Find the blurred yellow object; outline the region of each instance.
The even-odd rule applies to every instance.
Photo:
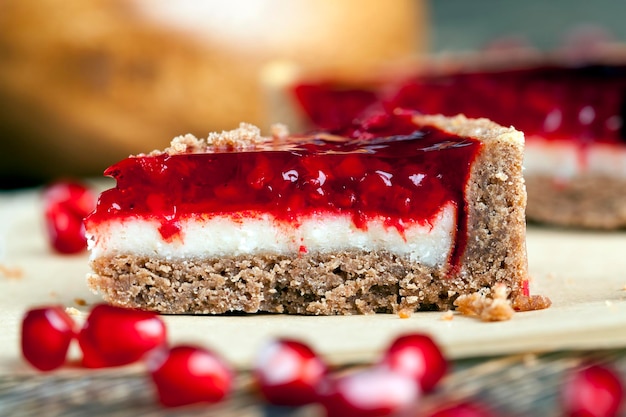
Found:
[[[267,62],[278,59],[289,60],[309,70],[349,77],[369,72],[376,66],[418,54],[424,50],[427,19],[425,8],[421,0],[249,0],[178,0],[85,1],[81,0],[5,0],[0,3],[0,136],[3,142],[0,154],[0,176],[23,176],[45,179],[61,175],[99,175],[105,167],[129,154],[165,147],[172,137],[189,132],[203,137],[212,130],[232,129],[243,120],[268,127],[259,80],[260,69]]]

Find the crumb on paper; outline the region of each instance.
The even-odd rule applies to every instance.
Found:
[[[24,274],[23,270],[21,268],[17,267],[11,267],[1,264],[0,265],[0,276],[9,279],[19,280],[19,279],[23,278]]]
[[[411,309],[406,308],[398,311],[398,316],[402,319],[406,319],[411,317],[413,312]]]
[[[81,306],[86,306],[87,304],[86,300],[82,298],[75,298],[74,301],[76,305]]]
[[[449,311],[444,312],[441,317],[441,320],[446,321],[450,321],[454,319],[454,315],[452,311],[451,310],[447,310]]]
[[[65,310],[66,313],[71,316],[80,316],[81,314],[81,312],[77,309],[74,307],[66,307]]]
[[[478,318],[484,321],[503,321],[511,319],[515,312],[508,298],[508,290],[504,284],[497,284],[491,291],[485,290],[478,291],[472,294],[462,295],[457,298],[454,303],[459,313],[469,316]]]
[[[57,298],[58,297],[58,293],[54,291],[50,291],[49,296],[53,298]]]
[[[513,298],[512,302],[512,306],[515,311],[531,311],[545,309],[551,306],[552,302],[548,297],[541,295],[536,294],[528,296],[520,295]]]

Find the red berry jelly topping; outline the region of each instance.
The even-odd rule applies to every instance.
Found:
[[[123,308],[102,304],[94,307],[91,311],[78,337],[78,341],[83,353],[83,366],[90,368],[99,368],[125,365],[139,360],[148,352],[166,343],[166,326],[159,316],[154,313],[143,311]]]
[[[21,347],[24,358],[37,369],[47,371],[55,369],[64,364],[70,344],[75,335],[74,329],[75,325],[71,318],[61,306],[52,306],[33,309],[26,312],[22,322],[21,337]]]
[[[296,222],[300,216],[323,212],[349,214],[357,228],[366,228],[367,219],[381,216],[388,226],[403,232],[407,223],[430,224],[443,205],[450,202],[456,206],[461,230],[460,239],[464,238],[465,212],[464,190],[469,174],[469,169],[480,147],[478,140],[453,135],[432,127],[416,126],[410,114],[379,113],[332,134],[322,133],[293,138],[299,143],[267,144],[254,151],[180,154],[130,157],[108,168],[104,173],[117,179],[117,186],[101,194],[96,210],[86,221],[97,222],[129,216],[154,218],[160,221],[163,239],[185,238],[179,232],[180,217],[202,214],[227,214],[250,211],[269,213],[279,220]],[[463,243],[457,242],[457,250],[463,250]]]
[[[528,138],[538,136],[551,140],[565,139],[578,141],[583,144],[593,141],[609,143],[626,143],[626,126],[623,119],[626,115],[626,66],[594,65],[584,65],[576,67],[548,66],[520,69],[509,69],[487,72],[471,72],[442,75],[424,75],[398,84],[359,89],[348,89],[328,83],[296,86],[294,94],[312,123],[323,128],[339,129],[350,125],[357,117],[376,103],[391,108],[413,109],[428,114],[454,115],[462,113],[469,117],[486,117],[505,126],[511,125],[524,132]]]

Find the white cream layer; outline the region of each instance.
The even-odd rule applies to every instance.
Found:
[[[578,143],[571,141],[550,141],[529,137],[525,142],[524,175],[546,175],[565,180],[588,174],[599,175],[613,178],[626,179],[626,146],[620,146],[598,143],[583,148]]]
[[[163,240],[158,230],[160,225],[158,221],[135,217],[102,222],[87,230],[88,243],[92,259],[105,256],[128,254],[174,260],[194,258],[251,255],[272,253],[283,254],[296,254],[305,250],[309,252],[329,252],[354,249],[370,251],[385,250],[428,266],[439,266],[447,262],[454,241],[456,228],[456,207],[450,203],[441,209],[432,225],[407,224],[402,234],[394,227],[385,226],[383,219],[373,219],[368,222],[367,230],[356,228],[349,215],[320,214],[301,219],[299,224],[278,221],[268,214],[260,214],[241,216],[218,215],[209,217],[192,217],[180,220],[182,231],[181,238],[175,238],[170,241]]]

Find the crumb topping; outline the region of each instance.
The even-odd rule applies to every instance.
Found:
[[[193,153],[200,152],[206,148],[206,142],[203,140],[198,138],[191,134],[188,134],[176,137],[171,141],[170,147],[165,150],[166,153],[172,154]]]
[[[491,291],[487,290],[482,290],[471,294],[459,296],[454,303],[458,310],[461,314],[479,318],[484,321],[503,321],[511,319],[515,311],[507,297],[509,292],[506,286],[502,284],[497,284]]]
[[[171,155],[193,153],[212,152],[216,150],[225,150],[229,149],[238,151],[248,149],[252,149],[258,145],[272,140],[272,138],[262,136],[259,127],[246,123],[240,123],[239,127],[233,130],[218,132],[212,132],[204,139],[198,138],[192,134],[187,134],[175,137],[171,142],[170,146],[163,151],[153,151],[151,155],[166,153]],[[283,125],[283,128],[277,127],[272,131],[274,137],[281,137],[288,134],[287,130]]]
[[[239,127],[230,131],[215,132],[209,133],[206,139],[198,138],[192,134],[188,134],[177,136],[171,141],[170,146],[163,151],[156,150],[147,155],[152,156],[165,153],[170,155],[213,152],[217,150],[230,150],[239,151],[249,149],[253,149],[257,146],[270,141],[274,141],[283,142],[287,140],[290,133],[286,125],[282,124],[275,124],[270,127],[271,137],[262,136],[259,127],[246,123],[240,123]]]
[[[214,147],[216,148],[231,147],[235,149],[244,149],[267,141],[267,138],[261,136],[261,133],[259,128],[253,125],[241,122],[239,128],[229,131],[215,132],[209,133],[209,134],[206,140],[207,147],[211,148]]]

